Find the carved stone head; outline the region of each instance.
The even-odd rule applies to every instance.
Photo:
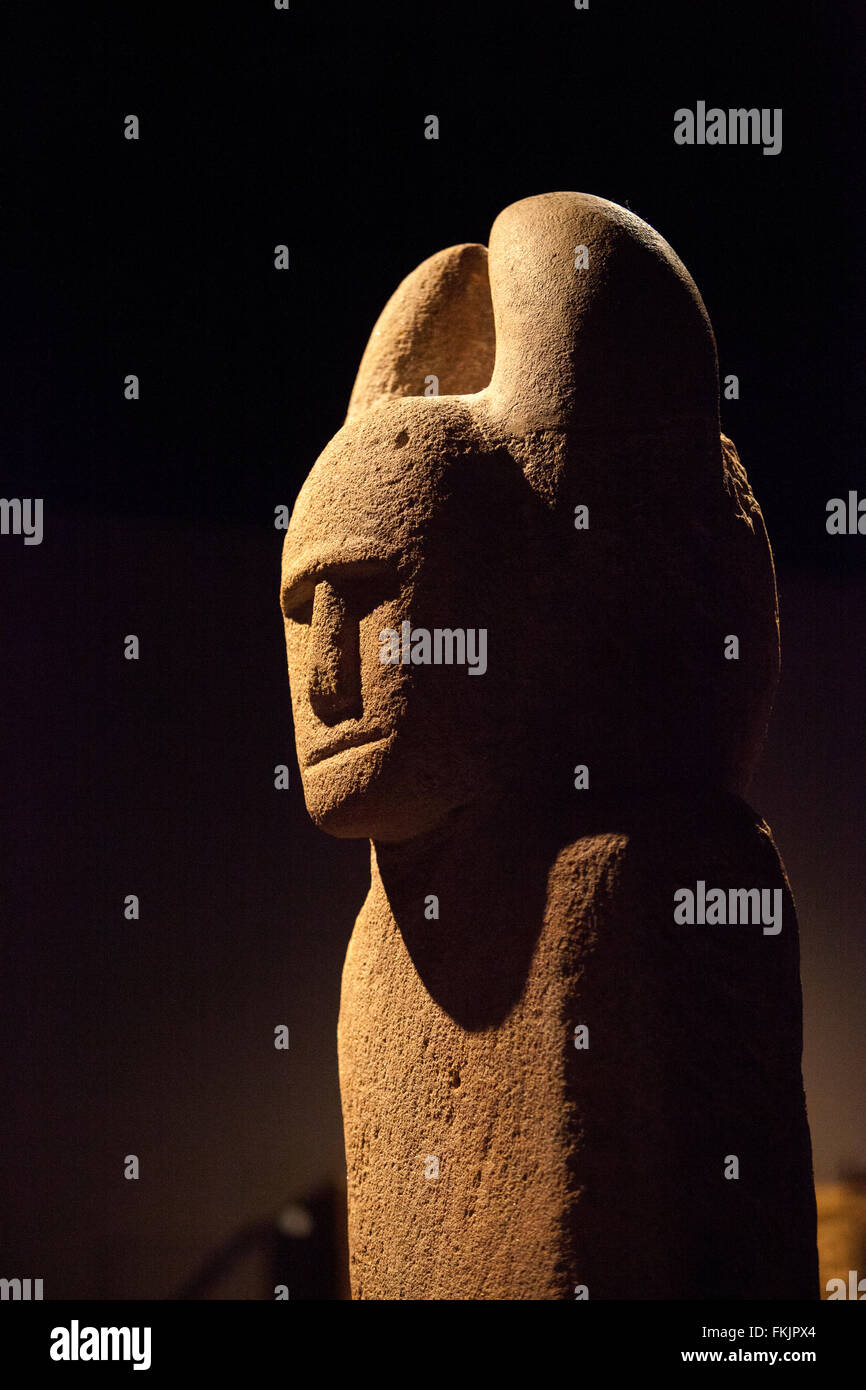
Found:
[[[297,499],[283,550],[282,594],[297,749],[308,813],[332,834],[401,841],[435,828],[456,808],[510,792],[550,800],[571,792],[574,764],[588,765],[593,788],[613,797],[690,784],[743,790],[763,737],[778,671],[778,625],[772,560],[763,521],[733,446],[719,431],[716,346],[703,302],[688,272],[665,241],[631,212],[588,194],[556,193],[524,199],[499,214],[489,246],[460,245],[432,256],[403,281],[383,311],[362,359],[346,421],[318,459]],[[387,632],[399,636],[399,656],[385,659]],[[459,662],[460,634],[478,659]]]

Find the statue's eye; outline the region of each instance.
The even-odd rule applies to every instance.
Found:
[[[314,595],[314,587],[310,582],[300,585],[296,585],[293,590],[284,593],[281,606],[284,616],[288,621],[301,625],[309,625],[312,619]]]
[[[308,627],[312,621],[317,584],[324,583],[341,605],[347,617],[357,621],[373,611],[383,603],[397,596],[400,591],[400,580],[396,567],[386,562],[376,560],[338,563],[317,569],[304,578],[287,583],[281,597],[281,607],[286,621]]]
[[[356,620],[360,620],[376,610],[384,603],[397,597],[402,587],[397,567],[391,562],[380,560],[370,560],[343,565],[334,577],[334,584],[346,604],[347,611]]]
[[[313,598],[311,597],[305,601],[295,606],[290,616],[292,621],[304,625],[308,625],[311,623],[313,610]]]
[[[345,586],[343,591],[348,608],[356,619],[360,619],[373,612],[385,602],[394,597],[399,591],[399,582],[389,573],[383,571],[369,574],[362,574],[352,578]]]

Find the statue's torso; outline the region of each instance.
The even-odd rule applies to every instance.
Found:
[[[543,881],[529,872],[511,908],[536,919],[521,937],[518,997],[504,1010],[502,962],[510,937],[495,942],[486,971],[482,952],[467,949],[467,993],[450,996],[438,985],[437,942],[447,956],[449,976],[460,970],[466,926],[446,919],[445,906],[463,900],[444,891],[440,919],[423,919],[424,892],[401,930],[377,876],[355,926],[344,969],[339,1031],[340,1074],[347,1150],[353,1295],[357,1298],[533,1299],[614,1298],[817,1296],[813,1246],[789,1232],[815,1229],[809,1145],[800,1077],[800,1007],[796,919],[783,871],[766,828],[743,809],[713,822],[582,838],[558,850]],[[673,891],[701,879],[710,887],[771,887],[784,893],[783,927],[775,937],[754,925],[676,925],[673,916]],[[496,934],[491,923],[475,917],[473,943]],[[489,979],[493,1007],[488,1021],[482,1006]],[[740,1176],[724,1176],[734,1156]]]

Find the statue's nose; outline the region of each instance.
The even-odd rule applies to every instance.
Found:
[[[347,719],[361,717],[360,669],[357,624],[352,621],[345,600],[328,581],[322,580],[315,588],[308,649],[308,687],[310,704],[314,714],[323,724],[335,724]]]

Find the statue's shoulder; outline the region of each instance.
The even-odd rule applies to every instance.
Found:
[[[667,894],[670,883],[681,883],[690,876],[739,885],[778,883],[787,888],[786,874],[769,825],[755,809],[737,795],[720,792],[693,798],[661,797],[635,804],[609,822],[613,828],[595,830],[571,838],[556,851],[550,870],[550,892],[574,896],[634,893],[645,904],[660,892]]]

